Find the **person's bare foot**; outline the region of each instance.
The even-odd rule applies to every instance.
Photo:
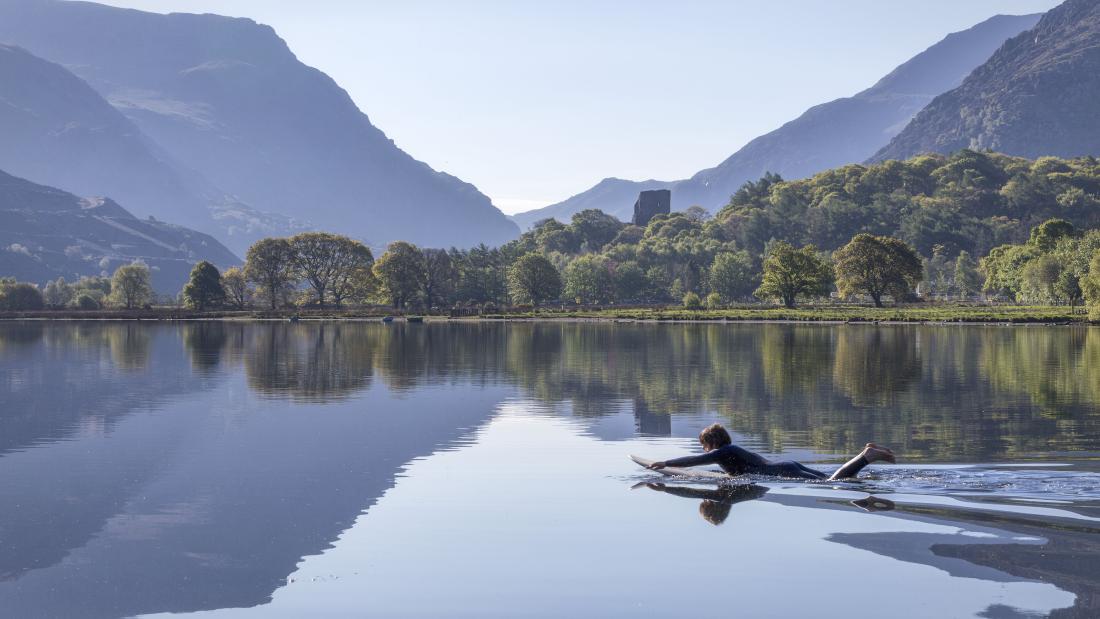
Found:
[[[869,496],[863,499],[850,501],[850,503],[868,512],[887,511],[895,509],[895,505],[892,501],[873,496]]]
[[[896,459],[894,453],[889,449],[873,443],[868,443],[865,447],[863,454],[869,463],[879,461],[883,461],[891,463],[896,463]]]

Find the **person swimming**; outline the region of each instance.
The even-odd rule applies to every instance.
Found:
[[[830,475],[793,461],[772,462],[758,454],[733,444],[729,433],[721,424],[715,423],[704,429],[698,437],[705,453],[652,463],[648,468],[658,470],[668,467],[691,467],[715,463],[732,476],[751,474],[803,479],[836,480],[855,477],[863,468],[872,463],[881,461],[896,463],[893,451],[869,442],[861,452]]]

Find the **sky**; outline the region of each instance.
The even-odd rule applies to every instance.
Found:
[[[963,30],[995,14],[1022,14],[1046,11],[1058,0],[923,0],[919,2],[872,0],[553,0],[105,0],[105,4],[162,12],[206,12],[250,18],[273,26],[302,61],[327,73],[346,89],[372,122],[412,156],[477,186],[508,214],[549,205],[585,190],[604,178],[677,180],[720,163],[748,141],[793,119],[813,105],[857,93],[951,32]]]

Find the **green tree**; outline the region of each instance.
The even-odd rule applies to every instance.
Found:
[[[150,302],[153,297],[150,270],[144,263],[136,262],[129,265],[120,266],[114,273],[111,282],[110,300],[113,305],[129,309],[138,308]]]
[[[44,299],[48,306],[60,308],[65,307],[71,303],[73,299],[73,287],[68,284],[64,277],[60,277],[56,280],[48,282],[43,293]]]
[[[720,309],[722,306],[722,299],[720,294],[716,292],[712,292],[706,296],[704,303],[707,309],[714,310]]]
[[[321,307],[325,306],[327,296],[332,296],[334,304],[339,307],[344,299],[351,293],[351,285],[356,269],[371,269],[373,257],[369,249],[361,243],[345,236],[319,232],[310,232],[296,235],[288,239],[294,266],[313,291],[315,302]]]
[[[628,261],[619,264],[614,268],[613,280],[615,292],[615,298],[617,302],[635,302],[641,300],[646,294],[649,283],[645,272],[636,261]]]
[[[611,299],[614,288],[614,284],[607,258],[590,254],[579,257],[567,266],[564,273],[564,282],[565,296],[581,304],[594,304],[607,302]]]
[[[227,304],[237,309],[245,309],[251,303],[252,291],[250,284],[243,270],[238,267],[231,267],[222,274],[222,283],[224,290]]]
[[[1087,274],[1081,281],[1081,285],[1084,297],[1089,306],[1089,319],[1095,321],[1100,319],[1100,252],[1097,252],[1091,259],[1089,270]]]
[[[1026,303],[1052,304],[1057,302],[1060,298],[1057,285],[1064,271],[1063,265],[1053,255],[1043,254],[1025,264],[1021,271],[1021,284],[1017,299]]]
[[[440,302],[446,302],[447,298],[453,293],[458,275],[458,270],[451,256],[446,250],[438,249],[426,249],[422,251],[424,258],[424,285],[423,292],[426,306],[430,310]]]
[[[510,294],[514,303],[538,305],[547,301],[559,298],[561,294],[563,285],[561,277],[554,265],[544,256],[533,253],[528,253],[514,262],[508,272],[508,286]]]
[[[703,305],[699,295],[693,292],[688,292],[683,297],[682,301],[684,308],[691,310],[697,310],[702,309]]]
[[[413,303],[424,286],[425,277],[424,256],[420,249],[408,242],[400,241],[389,244],[384,254],[374,263],[373,272],[379,283],[382,295],[389,299],[392,306],[397,309],[403,309]]]
[[[580,249],[597,252],[614,239],[626,225],[616,218],[597,209],[587,209],[574,214],[569,226],[580,245]]]
[[[1073,237],[1076,233],[1076,228],[1068,221],[1061,219],[1050,219],[1032,229],[1028,243],[1042,252],[1048,252],[1053,250],[1058,241],[1065,237]]]
[[[211,263],[207,261],[201,261],[194,266],[190,274],[189,280],[182,290],[183,301],[187,307],[200,311],[221,305],[225,301],[226,295],[222,282],[222,276],[218,269]]]
[[[829,263],[818,255],[816,248],[810,245],[797,249],[785,241],[779,241],[772,244],[768,251],[763,264],[763,280],[754,295],[762,299],[779,299],[786,308],[794,308],[799,296],[820,297],[828,295],[833,281],[833,270]]]
[[[44,309],[45,301],[42,292],[33,284],[5,280],[0,282],[0,309],[11,311],[32,311]]]
[[[1060,274],[1054,286],[1055,292],[1063,299],[1069,303],[1071,310],[1071,314],[1075,313],[1075,307],[1079,304],[1083,297],[1083,290],[1081,286],[1080,279],[1075,273],[1068,269],[1064,269]]]
[[[856,294],[866,294],[871,297],[876,307],[882,307],[882,297],[890,294],[897,302],[912,292],[923,276],[923,268],[921,259],[915,250],[899,239],[872,235],[864,233],[855,236],[848,244],[834,253],[834,259],[838,290],[841,295],[846,297]]]
[[[295,267],[293,251],[287,239],[279,238],[265,238],[253,244],[247,252],[244,271],[248,280],[256,285],[259,293],[268,300],[270,309],[276,309],[280,301],[285,298],[286,294],[298,281],[298,275]]]
[[[717,254],[709,270],[707,281],[711,290],[719,294],[723,300],[731,301],[745,297],[750,295],[756,285],[756,279],[751,256],[745,250],[735,252],[724,252]]]
[[[981,276],[979,272],[976,264],[968,252],[964,251],[960,252],[955,262],[953,281],[954,290],[963,298],[968,298],[974,296],[981,290],[982,284]]]

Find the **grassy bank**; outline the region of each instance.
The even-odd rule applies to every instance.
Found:
[[[460,318],[466,320],[591,320],[690,321],[898,322],[915,323],[1041,323],[1048,324],[1087,323],[1087,316],[1079,307],[1074,314],[1066,306],[958,305],[913,305],[883,308],[849,305],[806,306],[794,309],[759,306],[750,306],[713,310],[689,310],[674,307],[628,308],[581,308],[521,310],[481,314]],[[137,310],[99,310],[95,311],[49,310],[26,312],[0,312],[0,319],[121,320],[288,320],[294,317],[304,320],[376,320],[392,313],[385,308],[319,309],[233,311],[221,310],[201,312],[177,308],[153,308]],[[448,320],[447,315],[429,316],[428,320]]]
[[[1010,306],[914,305],[882,308],[830,305],[791,309],[768,307],[748,307],[712,310],[688,310],[680,308],[606,308],[595,310],[538,311],[487,315],[483,318],[515,319],[564,318],[587,319],[673,321],[800,321],[877,322],[906,322],[1023,323],[1087,323],[1087,316],[1079,308],[1076,313],[1071,313],[1070,308],[1057,306]]]

